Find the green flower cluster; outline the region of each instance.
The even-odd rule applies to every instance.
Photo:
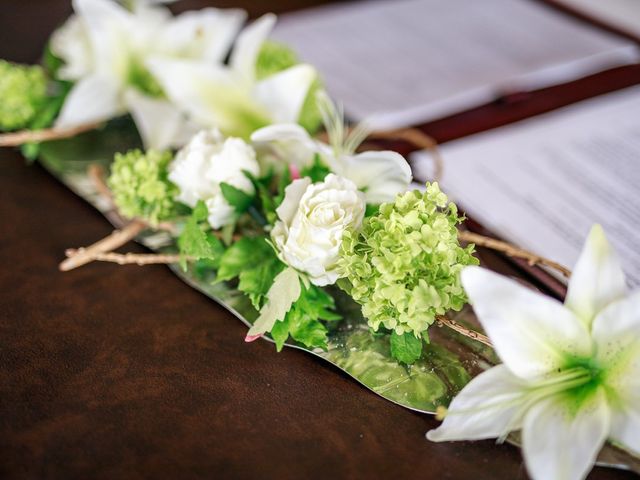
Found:
[[[382,325],[400,335],[411,332],[417,337],[424,333],[434,321],[436,315],[443,314],[449,310],[460,310],[467,300],[460,279],[460,272],[465,266],[477,264],[478,260],[472,256],[473,245],[463,248],[459,245],[456,225],[461,222],[455,204],[449,203],[446,195],[440,191],[438,183],[427,185],[426,192],[412,191],[398,196],[393,204],[383,204],[376,215],[365,219],[361,231],[347,231],[343,239],[339,268],[343,278],[341,283],[362,307],[362,312],[371,328],[376,331]]]
[[[178,192],[178,188],[168,180],[168,166],[173,157],[170,151],[162,152],[150,150],[145,153],[136,149],[123,154],[117,153],[111,168],[111,174],[108,180],[108,185],[112,191],[115,203],[123,215],[130,218],[137,217],[143,218],[153,225],[171,217],[175,212],[176,205],[173,198]]]
[[[38,66],[17,65],[0,59],[0,130],[14,130],[28,127],[40,108],[45,103],[47,92],[47,80],[43,69]]]
[[[272,41],[265,41],[262,46],[256,62],[256,78],[260,80],[300,63],[298,57],[294,51],[284,44]],[[323,88],[319,78],[316,78],[310,88],[302,108],[298,119],[298,123],[305,128],[308,132],[312,134],[318,131],[322,123],[322,117],[316,101],[316,93]]]

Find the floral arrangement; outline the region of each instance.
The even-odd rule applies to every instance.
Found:
[[[585,478],[606,440],[636,455],[640,452],[640,296],[627,293],[620,263],[599,226],[594,227],[570,281],[564,304],[478,266],[475,244],[570,274],[566,268],[519,248],[466,231],[457,208],[434,182],[410,191],[412,169],[398,152],[368,148],[365,140],[373,136],[364,123],[349,129],[340,108],[329,98],[314,67],[301,63],[289,47],[267,40],[276,18],[269,14],[244,27],[244,11],[207,9],[174,15],[153,1],[74,0],[74,15],[52,35],[41,66],[16,65],[0,60],[0,130],[0,145],[21,145],[26,157],[47,159],[46,141],[78,137],[89,131],[106,132],[115,121],[131,120],[141,141],[113,154],[106,179],[94,164],[86,168],[94,189],[116,214],[122,228],[92,246],[68,251],[60,270],[67,271],[96,260],[143,265],[157,263],[175,264],[187,278],[233,291],[234,302],[244,302],[243,319],[248,322],[247,343],[267,335],[280,351],[286,343],[320,354],[330,352],[347,329],[357,328],[342,348],[358,335],[366,339],[349,365],[331,360],[360,379],[383,367],[416,390],[438,390],[422,363],[428,360],[455,385],[453,402],[436,400],[441,426],[426,435],[432,441],[490,438],[507,439],[512,431],[522,430],[523,451],[529,473],[535,478]],[[496,355],[478,363],[503,362],[471,376],[454,354],[445,350],[435,325],[446,327],[478,356],[488,345]],[[120,254],[114,250],[144,232],[165,235],[160,253]],[[417,139],[422,147],[432,143],[415,131],[376,133],[386,138]],[[486,335],[467,321],[458,320],[470,302]],[[67,179],[64,166],[52,169]],[[390,399],[388,388],[375,390]]]

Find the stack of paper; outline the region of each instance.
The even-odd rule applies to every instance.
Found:
[[[563,4],[587,15],[593,18],[636,37],[640,39],[640,1],[636,0],[556,0],[558,3]]]
[[[375,1],[370,0],[317,8],[283,16],[274,34],[275,38],[293,45],[304,59],[319,67],[330,93],[344,104],[347,115],[356,120],[370,118],[377,127],[395,127],[411,125],[455,113],[492,100],[501,93],[537,88],[574,79],[598,71],[640,59],[637,47],[631,42],[600,30],[533,0],[411,0]]]
[[[631,285],[640,285],[640,85],[591,100],[528,120],[442,145],[445,166],[442,187],[471,216],[504,238],[571,267],[577,259],[586,234],[594,223],[601,223],[619,254]],[[424,179],[423,172],[431,160],[423,153],[414,154],[414,175]]]

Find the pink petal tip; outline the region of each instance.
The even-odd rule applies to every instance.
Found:
[[[301,174],[299,169],[296,165],[292,164],[289,164],[289,169],[291,176],[292,180],[300,179],[301,178]]]
[[[245,342],[249,343],[254,341],[262,337],[263,335],[264,334],[259,334],[257,335],[247,335],[245,338]]]

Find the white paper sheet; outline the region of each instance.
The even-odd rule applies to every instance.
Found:
[[[595,28],[533,0],[369,0],[316,8],[281,16],[272,37],[292,45],[304,59],[318,67],[331,95],[344,104],[347,115],[355,120],[371,119],[375,126],[385,128],[405,126],[441,117],[491,101],[502,93],[537,88],[577,78],[593,72],[639,60],[638,48],[631,42]]]
[[[580,11],[614,27],[640,38],[640,0],[556,0],[576,10]]]
[[[594,223],[600,223],[619,253],[631,285],[640,285],[640,85],[594,99],[528,120],[443,145],[442,149],[445,165],[442,187],[470,215],[502,237],[571,267],[576,261],[585,238]],[[420,178],[430,159],[421,152],[414,155],[414,174]]]

